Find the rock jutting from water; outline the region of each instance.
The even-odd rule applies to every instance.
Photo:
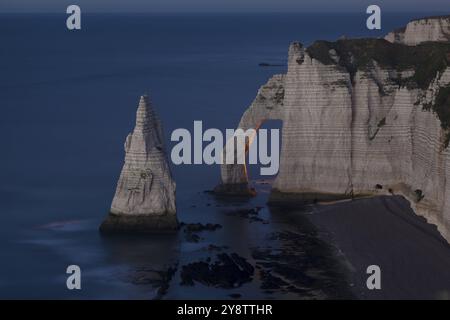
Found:
[[[307,48],[296,42],[290,45],[288,57],[288,68],[285,74],[275,75],[261,88],[252,104],[243,114],[238,129],[258,129],[265,120],[282,120],[280,168],[272,187],[270,202],[284,204],[294,201],[304,201],[329,200],[386,194],[402,195],[409,200],[416,213],[423,216],[431,223],[436,225],[443,236],[450,242],[450,152],[448,146],[450,139],[450,42],[443,37],[448,34],[449,16],[410,22],[423,31],[411,41],[406,27],[404,40],[390,42],[384,39],[346,39],[333,42],[317,41]],[[225,190],[229,193],[241,193],[248,185],[247,171],[244,164],[221,166],[221,184],[215,191]],[[437,28],[442,31],[442,36],[435,36]]]
[[[176,214],[175,192],[176,186],[171,174],[164,146],[162,125],[154,110],[148,97],[141,96],[137,112],[135,129],[126,137],[125,148],[125,161],[120,176],[109,214],[100,227],[101,233],[146,233],[175,231],[179,227]]]

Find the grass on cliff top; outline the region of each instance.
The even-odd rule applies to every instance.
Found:
[[[437,73],[443,71],[449,64],[447,55],[450,54],[450,43],[426,42],[416,46],[408,46],[400,44],[394,44],[382,39],[375,39],[351,39],[339,40],[335,42],[321,41],[317,41],[307,48],[308,55],[326,65],[332,64],[336,64],[330,56],[329,51],[333,48],[340,58],[339,65],[345,67],[353,79],[355,73],[359,70],[364,70],[372,65],[372,60],[376,61],[380,66],[394,69],[401,71],[409,69],[414,69],[416,74],[409,80],[422,89],[426,89],[432,80],[436,77]]]

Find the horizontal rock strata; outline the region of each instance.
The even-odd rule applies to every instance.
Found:
[[[108,217],[101,225],[100,230],[105,233],[124,232],[162,232],[176,230],[178,225],[176,214],[175,193],[175,183],[172,178],[164,147],[163,133],[161,124],[151,105],[147,96],[142,96],[138,106],[135,129],[128,136],[125,143],[125,160]]]
[[[390,42],[395,43],[400,43],[408,45],[416,45],[423,42],[430,41],[444,41],[442,42],[450,41],[450,16],[438,16],[436,17],[431,17],[414,20],[408,23],[407,26],[393,31],[386,35],[385,39]]]

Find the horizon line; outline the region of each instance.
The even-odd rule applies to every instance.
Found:
[[[360,13],[358,14],[366,15],[365,11],[344,10],[332,11],[319,11],[315,10],[307,11],[275,11],[271,10],[249,11],[234,11],[230,10],[214,11],[146,11],[128,11],[112,10],[106,11],[91,10],[82,12],[86,14],[303,14],[354,14]],[[422,10],[414,11],[413,10],[409,11],[383,10],[382,14],[388,13],[391,14],[433,14],[450,15],[450,11],[443,13],[438,10],[434,10],[426,11]],[[52,14],[68,14],[64,11],[57,11],[53,10],[51,11],[2,11],[0,14]]]

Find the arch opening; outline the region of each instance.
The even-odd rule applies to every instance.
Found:
[[[239,144],[238,139],[234,137],[226,142],[223,152],[224,160],[227,156],[227,150],[234,150],[234,158],[237,162],[233,164],[222,164],[221,171],[222,183],[215,188],[214,193],[238,196],[256,196],[255,184],[271,185],[277,175],[279,170],[281,154],[282,124],[282,120],[278,119],[264,119],[252,128],[237,128],[247,132],[253,129],[254,134],[249,134],[244,136],[245,142],[245,155],[240,155],[238,148]]]

